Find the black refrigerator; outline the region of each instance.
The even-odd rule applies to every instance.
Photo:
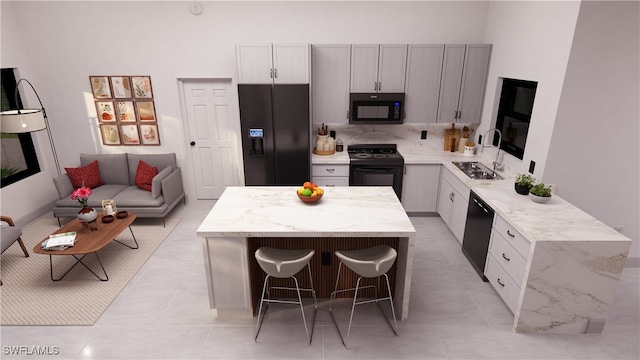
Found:
[[[281,85],[256,85],[239,84],[238,86],[245,181],[245,185],[284,185],[299,186],[310,179],[310,129],[309,106],[309,84]]]

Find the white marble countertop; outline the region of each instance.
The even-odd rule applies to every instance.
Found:
[[[472,180],[454,165],[452,161],[479,161],[490,167],[483,157],[478,155],[469,156],[458,152],[442,151],[440,142],[434,141],[429,142],[419,141],[398,141],[398,150],[403,157],[406,165],[433,164],[441,164],[447,168],[500,215],[532,242],[539,241],[631,241],[631,240],[554,193],[550,202],[543,204],[535,203],[527,196],[517,194],[514,189],[514,174],[498,172],[505,180]],[[313,155],[311,164],[349,164],[348,153],[345,151],[328,156]]]
[[[391,187],[337,187],[325,188],[323,198],[316,203],[311,204],[303,203],[296,195],[297,187],[284,186],[252,187],[227,187],[222,195],[196,231],[199,237],[352,237],[356,236],[371,237],[408,237],[416,232],[395,193]]]
[[[326,164],[343,164],[348,165],[350,162],[348,154],[345,146],[345,150],[341,152],[336,152],[331,155],[322,155],[312,154],[312,159],[311,163],[315,165]]]
[[[595,218],[555,194],[547,204],[541,204],[534,202],[527,196],[520,195],[515,192],[513,179],[493,181],[478,181],[461,178],[466,176],[453,165],[449,167],[457,177],[469,185],[471,190],[487,203],[495,212],[504,218],[524,236],[532,242],[541,241],[627,241],[631,242],[631,240]]]

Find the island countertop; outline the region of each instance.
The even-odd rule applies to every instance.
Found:
[[[298,187],[282,186],[248,187],[228,187],[201,224],[197,231],[198,236],[203,237],[332,237],[373,236],[405,237],[415,234],[415,229],[392,188],[388,187],[355,186],[347,187],[324,187],[324,196],[320,201],[310,204],[304,203],[295,195]]]
[[[262,246],[261,242],[274,243],[285,248],[301,244],[320,253],[335,248],[345,240],[362,247],[382,242],[396,242],[397,258],[395,266],[395,287],[393,300],[400,319],[407,319],[408,315],[416,231],[395,193],[391,187],[362,186],[358,187],[325,187],[322,199],[315,203],[303,203],[296,194],[297,186],[248,186],[244,187],[227,187],[197,230],[197,235],[202,238],[210,306],[217,310],[218,316],[254,317],[255,294],[260,292],[261,280],[250,270],[254,261],[252,254],[253,247]],[[315,256],[314,274],[319,293],[329,296],[333,285],[321,280],[333,278],[336,268],[320,265],[320,256]]]

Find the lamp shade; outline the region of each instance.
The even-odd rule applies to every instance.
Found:
[[[46,125],[42,110],[38,109],[24,109],[20,110],[11,110],[0,112],[0,132],[5,133],[27,133],[46,129]]]

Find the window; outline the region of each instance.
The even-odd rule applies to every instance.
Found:
[[[2,133],[0,138],[1,154],[1,188],[40,172],[40,168],[32,139],[31,133],[15,134],[6,134]],[[14,69],[3,69],[1,71],[1,111],[22,108],[22,103],[18,92],[17,104],[14,96],[17,82],[14,73]]]
[[[496,123],[496,127],[501,130],[502,140],[500,148],[504,151],[522,160],[523,158],[534,101],[537,86],[537,82],[504,78],[503,80],[500,101]],[[497,146],[498,137],[494,137],[494,145]]]

